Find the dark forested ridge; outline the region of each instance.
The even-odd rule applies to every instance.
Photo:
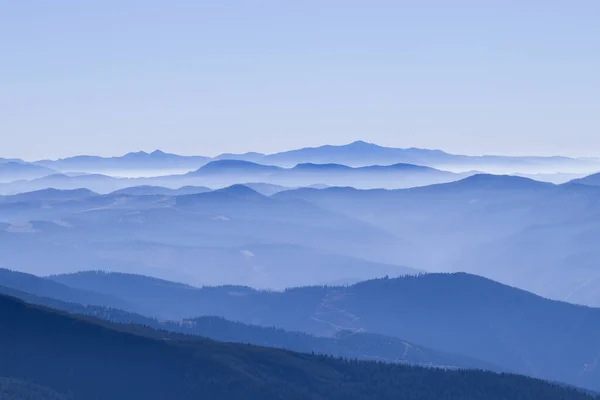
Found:
[[[152,291],[143,290],[144,286],[134,283],[144,277],[89,273],[55,277],[62,283],[113,295],[155,310],[159,314],[175,317],[214,315],[237,321],[264,326],[275,326],[292,331],[301,331],[317,335],[331,336],[342,330],[374,333],[395,337],[430,348],[481,360],[515,372],[600,390],[600,367],[597,361],[600,355],[600,310],[546,299],[484,278],[466,274],[430,274],[392,279],[379,279],[341,287],[306,287],[277,292],[258,291],[243,287],[217,287],[176,289],[171,286],[154,285]],[[115,284],[121,278],[128,286]]]
[[[144,327],[165,331],[203,337],[225,342],[242,343],[286,349],[306,353],[312,353],[354,359],[448,368],[479,369],[501,372],[511,372],[495,365],[475,359],[431,349],[393,337],[373,334],[349,332],[340,332],[333,337],[317,337],[304,333],[287,331],[272,327],[264,327],[229,321],[220,317],[201,317],[179,321],[162,321],[117,309],[98,306],[70,303],[47,297],[41,297],[0,285],[0,293],[32,303],[82,316],[89,316],[120,324],[135,324],[138,331]]]
[[[477,371],[451,371],[365,362],[348,362],[325,357],[298,354],[285,351],[245,345],[220,343],[209,340],[185,341],[155,339],[125,332],[123,326],[116,330],[106,323],[100,324],[24,303],[11,297],[0,296],[0,376],[10,377],[12,382],[28,382],[21,384],[10,383],[9,388],[31,393],[19,397],[36,399],[36,391],[45,390],[57,399],[63,394],[75,400],[188,399],[362,399],[443,399],[564,400],[592,399],[590,395],[571,389],[520,376]]]

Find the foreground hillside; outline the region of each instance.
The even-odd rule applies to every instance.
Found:
[[[219,343],[208,340],[188,341],[170,337],[165,333],[162,340],[128,333],[128,327],[101,324],[29,305],[10,297],[0,296],[0,375],[26,383],[18,388],[25,391],[29,385],[37,391],[44,390],[76,400],[103,399],[217,399],[453,399],[569,400],[592,399],[590,395],[529,378],[475,371],[452,371],[360,362],[351,362],[245,345]]]
[[[317,335],[332,336],[342,331],[365,332],[391,336],[427,347],[484,361],[515,372],[600,390],[600,367],[597,361],[600,355],[600,309],[579,306],[550,300],[476,276],[465,274],[429,274],[420,276],[373,280],[349,286],[327,287],[306,287],[277,292],[258,291],[243,287],[210,287],[198,289],[178,286],[139,276],[90,272],[52,277],[57,281],[70,286],[115,296],[169,318],[177,318],[208,315],[222,316],[227,319],[266,326],[274,326],[293,331],[301,331]]]
[[[288,331],[271,327],[263,327],[231,321],[217,317],[201,317],[179,321],[160,320],[113,308],[94,305],[85,305],[62,301],[56,298],[43,297],[1,285],[4,283],[0,276],[0,294],[11,296],[30,303],[80,315],[90,316],[116,323],[140,325],[160,330],[199,336],[225,342],[253,344],[267,347],[282,348],[300,352],[334,356],[349,359],[366,360],[448,368],[479,369],[501,372],[511,372],[497,366],[474,359],[431,349],[393,337],[380,335],[342,331],[332,337],[318,337],[304,333]],[[45,278],[36,278],[42,282]]]

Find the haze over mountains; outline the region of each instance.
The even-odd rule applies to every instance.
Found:
[[[363,188],[382,187],[394,188],[415,186],[452,181],[468,175],[452,173],[431,168],[407,164],[397,164],[386,166],[374,166],[353,168],[337,164],[300,164],[291,168],[284,168],[236,160],[212,161],[196,170],[189,173],[140,178],[130,178],[116,177],[100,174],[65,174],[49,173],[36,179],[22,180],[0,184],[0,193],[11,194],[48,188],[65,189],[73,189],[85,187],[100,193],[106,193],[134,186],[162,186],[173,189],[192,186],[219,188],[238,183],[248,182],[290,187],[324,185],[333,185],[352,186]]]
[[[362,191],[349,188],[334,188],[317,191],[305,189],[280,193],[275,198],[301,199],[377,226],[399,237],[407,239],[417,248],[422,250],[418,257],[421,268],[431,271],[466,271],[476,273],[550,297],[587,304],[600,305],[600,292],[597,281],[600,272],[595,264],[597,232],[596,223],[600,205],[600,192],[597,187],[572,183],[561,185],[554,185],[518,177],[485,175],[476,175],[457,182],[405,190],[389,191],[380,190]]]
[[[291,167],[301,163],[327,164],[334,163],[356,167],[374,165],[387,165],[400,163],[413,164],[460,171],[479,170],[483,167],[502,169],[490,172],[502,173],[519,171],[524,173],[545,172],[559,168],[564,172],[589,172],[597,167],[599,160],[587,158],[512,156],[471,156],[450,154],[440,150],[435,150],[412,148],[391,148],[361,141],[357,141],[346,145],[331,145],[293,150],[271,154],[255,153],[234,154],[228,153],[219,155],[213,158],[205,156],[182,156],[163,152],[159,150],[149,153],[141,151],[129,153],[120,157],[77,156],[58,160],[41,160],[33,163],[63,172],[74,171],[104,173],[111,171],[128,170],[196,169],[212,160],[239,160],[268,165]]]
[[[389,336],[345,331],[341,331],[330,337],[314,336],[304,333],[229,321],[221,317],[205,316],[181,320],[157,319],[155,310],[140,303],[132,304],[113,296],[90,290],[78,289],[56,282],[62,280],[86,278],[85,273],[81,276],[55,276],[50,279],[6,270],[0,270],[0,279],[4,283],[0,288],[0,294],[15,297],[34,304],[45,306],[71,313],[101,318],[116,323],[144,325],[155,329],[201,336],[227,342],[244,343],[281,348],[308,353],[311,352],[348,358],[449,368],[460,368],[483,369],[505,372],[503,368],[483,361],[430,349]],[[123,288],[124,283],[137,293],[146,290],[148,294],[160,287],[157,295],[164,297],[166,289],[172,302],[178,297],[178,291],[196,290],[188,286],[141,276],[111,275],[116,286]],[[102,285],[105,276],[101,273],[92,272],[89,277],[98,277],[97,283],[89,280],[79,284]],[[114,299],[118,299],[121,303],[120,309],[115,307]],[[136,310],[145,314],[132,313]]]
[[[509,2],[175,1],[4,1],[0,7],[0,93],[0,400],[600,400],[600,153],[598,106],[600,97],[600,2]]]
[[[374,226],[318,207],[302,200],[280,200],[265,196],[247,187],[239,185],[215,191],[181,196],[150,195],[94,194],[84,190],[72,191],[45,191],[0,198],[0,262],[5,266],[35,273],[61,273],[89,269],[135,272],[197,284],[242,284],[266,288],[282,288],[296,285],[352,282],[379,276],[415,273],[418,269],[375,260],[381,255],[401,253],[410,244]]]
[[[223,341],[254,344],[359,359],[450,368],[470,368],[519,373],[598,390],[600,343],[597,331],[600,327],[600,310],[547,300],[523,291],[467,274],[439,274],[369,281],[349,286],[311,287],[290,289],[283,292],[266,292],[238,286],[230,286],[198,288],[136,275],[87,272],[43,278],[3,270],[5,286],[0,286],[0,293],[19,298],[32,303],[124,324],[137,324],[138,328],[121,328],[144,334],[151,332],[139,325],[163,330],[158,336],[165,337],[165,331],[203,336]],[[114,299],[142,311],[142,315],[107,307]],[[74,301],[85,298],[97,302],[83,306]],[[26,288],[24,292],[14,287]]]
[[[3,266],[36,273],[60,273],[94,269],[141,273],[200,285],[229,283],[276,289],[300,285],[352,282],[387,275],[393,276],[420,271],[465,271],[475,273],[552,298],[590,305],[600,305],[600,275],[595,265],[600,193],[597,186],[574,183],[555,185],[520,177],[479,174],[451,183],[399,190],[361,190],[349,187],[291,189],[258,182],[250,185],[270,195],[262,194],[242,184],[213,191],[205,187],[191,186],[174,189],[161,187],[135,186],[103,195],[84,189],[62,190],[48,189],[0,198],[1,244],[0,262]]]
[[[516,373],[599,391],[600,377],[600,307],[600,298],[600,270],[597,266],[600,214],[600,186],[595,173],[598,160],[557,157],[467,157],[432,150],[387,148],[360,141],[344,146],[325,146],[268,155],[256,153],[210,157],[179,156],[156,151],[109,158],[85,156],[29,163],[16,159],[0,162],[0,269],[0,294],[72,314],[85,337],[102,343],[97,324],[116,340],[142,341],[156,354],[188,364],[181,372],[211,386],[195,374],[213,361],[196,365],[191,348],[206,346],[219,355],[221,347],[198,337],[237,343],[226,348],[259,364],[284,356],[286,366],[300,358],[312,368],[323,368],[322,359],[254,349],[251,356],[241,343],[362,360],[370,360],[449,369],[464,368]],[[14,391],[22,390],[62,399],[65,387],[19,363],[21,373],[2,363],[0,381]],[[65,316],[2,298],[5,309],[32,314],[24,329],[49,321],[63,327]],[[29,352],[5,353],[16,359],[39,360]],[[226,376],[237,376],[238,361],[225,365]],[[182,343],[175,357],[162,341]],[[252,382],[271,382],[272,371],[256,376]],[[64,347],[73,363],[79,365],[75,348]],[[103,366],[125,362],[114,354]],[[511,175],[495,175],[477,171],[506,171]],[[28,335],[21,345],[41,339]],[[169,375],[173,384],[191,385]],[[568,176],[578,178],[560,184],[544,181],[563,181]],[[394,394],[394,383],[385,383],[386,390]],[[82,385],[80,394],[95,389]],[[9,330],[5,338],[17,340]]]
[[[149,177],[181,174],[196,170],[212,161],[244,161],[249,163],[292,168],[300,164],[337,164],[352,167],[385,166],[397,164],[409,164],[462,173],[473,171],[494,173],[551,174],[557,173],[570,174],[588,174],[600,170],[600,160],[592,158],[505,156],[470,156],[450,154],[440,150],[391,148],[361,141],[335,146],[328,145],[312,148],[307,148],[271,154],[254,153],[236,154],[222,154],[216,157],[200,156],[185,156],[166,153],[159,150],[148,153],[142,151],[129,153],[116,157],[104,157],[85,155],[55,160],[41,160],[28,163],[17,159],[1,159],[0,164],[11,164],[11,172],[6,165],[1,182],[20,179],[32,179],[54,173],[77,173],[96,174],[123,177]],[[27,174],[19,171],[34,166],[40,167],[37,174]],[[546,179],[551,179],[551,175],[547,175]]]
[[[208,399],[394,399],[400,397],[407,399],[433,399],[443,397],[450,399],[475,399],[482,395],[489,399],[553,399],[572,400],[595,399],[593,395],[567,387],[513,375],[497,375],[489,372],[417,368],[408,366],[349,361],[239,344],[224,343],[131,325],[118,325],[88,318],[65,314],[25,303],[12,297],[0,295],[0,376],[0,396],[7,399],[65,399],[81,400],[95,398],[124,400],[142,396],[146,399],[195,399],[200,397]]]

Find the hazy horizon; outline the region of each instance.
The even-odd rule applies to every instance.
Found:
[[[0,67],[2,90],[0,97],[0,130],[3,134],[1,156],[29,159],[61,158],[79,154],[118,155],[132,151],[160,149],[169,153],[211,155],[228,152],[260,151],[270,153],[301,147],[346,143],[361,139],[392,147],[439,148],[454,154],[481,154],[593,156],[600,154],[598,108],[600,57],[600,34],[597,22],[600,3],[586,0],[568,8],[557,2],[541,2],[490,4],[466,0],[450,3],[437,0],[421,3],[382,1],[375,5],[351,1],[286,3],[267,1],[256,4],[181,1],[174,4],[151,0],[140,6],[135,2],[93,1],[84,5],[7,2],[0,13],[0,45],[7,56]]]
[[[185,156],[204,156],[213,158],[223,154],[234,154],[257,153],[268,155],[281,153],[306,148],[315,148],[325,146],[343,146],[351,144],[358,141],[376,145],[382,147],[406,149],[419,149],[441,151],[449,154],[471,156],[475,157],[482,156],[530,157],[557,157],[580,158],[597,158],[597,155],[586,156],[582,156],[554,153],[541,153],[537,154],[533,153],[481,153],[455,152],[440,148],[433,148],[409,146],[404,146],[388,145],[377,142],[371,142],[367,140],[357,139],[357,140],[335,143],[322,143],[290,148],[284,148],[274,151],[263,151],[259,148],[249,149],[247,151],[235,152],[226,150],[215,153],[201,153],[190,151],[174,152],[168,151],[162,148],[139,148],[123,151],[125,152],[99,152],[77,153],[70,154],[54,157],[28,158],[13,154],[0,154],[0,158],[9,159],[20,159],[24,161],[31,162],[46,160],[55,160],[75,157],[80,156],[115,157],[120,157],[132,153],[145,153],[150,154],[156,151]]]
[[[600,400],[600,56],[600,1],[362,0],[246,1],[89,0],[85,1],[0,1],[0,241],[0,400],[255,400],[476,400]]]

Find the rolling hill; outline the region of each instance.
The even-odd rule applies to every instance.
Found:
[[[359,362],[351,362],[245,345],[220,343],[208,340],[192,340],[164,333],[143,331],[137,334],[132,328],[76,317],[29,305],[10,297],[0,296],[0,375],[27,383],[20,388],[34,394],[38,388],[75,399],[128,399],[142,397],[147,400],[174,398],[183,400],[201,397],[207,399],[349,399],[424,399],[444,397],[448,399],[520,399],[569,400],[592,398],[589,394],[524,377],[473,371],[451,371]]]
[[[600,338],[596,333],[600,327],[600,310],[545,299],[524,291],[468,274],[430,274],[414,277],[373,280],[349,286],[296,288],[280,292],[268,292],[232,286],[181,289],[164,285],[143,286],[147,278],[109,274],[82,273],[51,278],[66,285],[113,295],[146,307],[164,316],[175,318],[206,315],[219,316],[235,321],[310,333],[316,335],[333,336],[342,331],[374,333],[398,338],[442,351],[479,359],[515,372],[573,384],[597,390],[600,374]]]
[[[600,276],[593,263],[599,233],[594,224],[600,212],[600,191],[598,187],[572,183],[556,185],[513,176],[500,176],[480,174],[452,183],[402,190],[357,190],[350,188],[330,188],[322,190],[300,189],[278,193],[272,197],[308,201],[322,208],[332,210],[381,228],[412,243],[419,252],[414,258],[415,264],[407,264],[424,270],[445,272],[462,271],[470,272],[531,291],[547,297],[592,305],[600,305],[600,287],[594,283]]]
[[[39,178],[57,173],[52,169],[24,162],[8,161],[6,162],[0,162],[0,183],[10,182],[20,180],[26,180]]]
[[[305,333],[286,331],[281,329],[264,327],[229,321],[218,317],[200,317],[175,321],[159,320],[110,307],[94,305],[83,305],[59,300],[47,296],[41,297],[30,292],[25,292],[1,285],[11,283],[0,280],[0,293],[26,301],[26,302],[76,314],[94,317],[116,323],[141,325],[155,329],[200,336],[224,342],[253,344],[261,346],[279,348],[301,352],[335,356],[347,359],[370,360],[391,363],[399,363],[432,367],[474,369],[489,370],[499,372],[509,372],[494,365],[478,360],[430,349],[392,337],[372,334],[349,332],[340,332],[334,337],[316,337]]]
[[[399,148],[387,147],[359,140],[348,144],[340,145],[328,145],[298,149],[266,155],[254,153],[250,155],[225,155],[227,159],[238,159],[267,164],[291,167],[300,163],[312,163],[321,164],[334,163],[352,166],[365,166],[379,164],[387,164],[408,163],[455,171],[465,171],[478,170],[493,173],[533,173],[543,171],[583,172],[598,169],[598,161],[591,159],[579,159],[564,157],[501,156],[490,155],[478,156],[472,156],[452,154],[439,150],[435,150],[415,148]]]

